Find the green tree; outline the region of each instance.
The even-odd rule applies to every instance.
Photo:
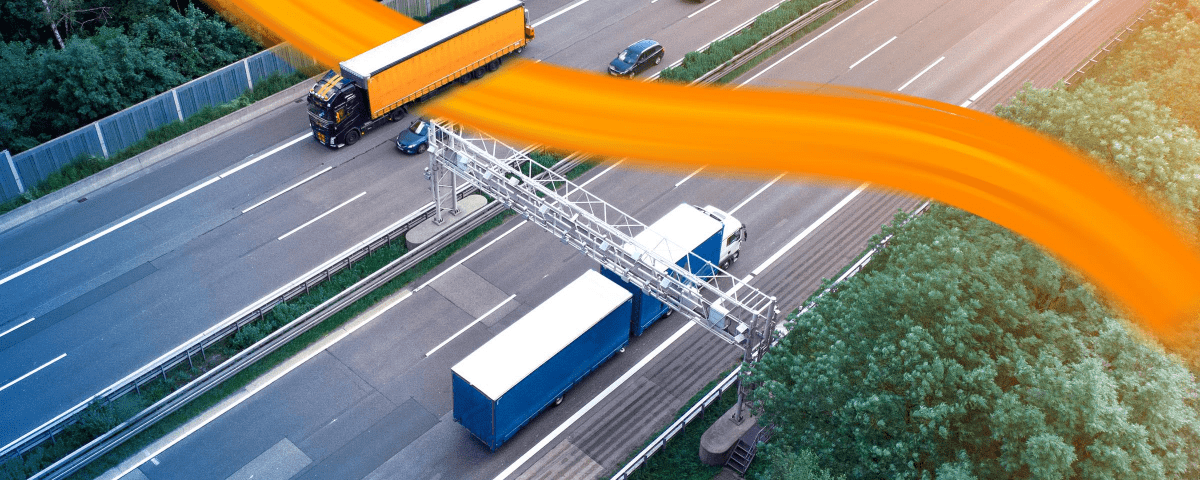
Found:
[[[1195,130],[1179,122],[1170,111],[1155,102],[1146,83],[1138,82],[1124,86],[1111,86],[1088,80],[1073,89],[1056,88],[1044,89],[1025,87],[1007,104],[995,108],[998,116],[1028,126],[1083,150],[1149,193],[1151,202],[1162,204],[1164,200],[1174,207],[1182,228],[1194,235],[1200,216],[1200,140]]]
[[[1095,299],[1091,289],[1037,248],[996,225],[956,209],[938,206],[902,229],[885,228],[896,235],[868,268],[804,315],[790,320],[790,333],[752,369],[751,379],[762,386],[753,393],[766,419],[780,428],[773,441],[813,450],[824,467],[852,478],[1191,478],[1200,475],[1200,420],[1197,383],[1187,370],[1159,350],[1132,337],[1126,324]]]
[[[834,476],[827,470],[820,468],[815,454],[807,450],[793,451],[787,445],[780,448],[771,448],[764,445],[766,460],[769,466],[764,474],[758,478],[762,480],[845,480],[843,475]]]
[[[189,6],[184,15],[171,9],[161,16],[145,18],[133,25],[130,34],[145,45],[152,45],[163,52],[165,61],[177,72],[189,79],[201,76],[257,52],[261,48],[245,35],[224,23],[220,18],[209,14],[193,6]]]
[[[45,54],[37,77],[41,79],[39,93],[46,103],[45,122],[58,134],[64,133],[84,123],[112,113],[183,82],[184,78],[167,64],[162,51],[142,44],[137,37],[130,38],[119,30],[105,27],[100,29],[96,36],[87,39],[71,38],[63,50]]]
[[[32,128],[34,116],[43,111],[42,100],[36,93],[41,80],[37,78],[36,71],[30,69],[39,62],[39,54],[30,41],[0,42],[0,92],[5,98],[22,100],[0,102],[0,149],[8,149],[14,151],[22,151],[37,145],[42,140],[34,137]]]

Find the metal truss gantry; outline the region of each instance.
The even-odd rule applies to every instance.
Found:
[[[542,168],[524,154],[487,135],[465,132],[455,125],[434,120],[429,137],[430,166],[426,172],[449,172],[462,178],[628,281],[729,343],[743,348],[745,362],[756,362],[772,343],[778,314],[775,297],[766,294],[704,259],[663,238],[662,244],[643,245],[634,239],[647,226],[550,169]],[[433,174],[435,203],[439,213],[447,200],[438,195],[438,176]],[[736,421],[741,421],[745,391],[740,382]],[[657,252],[667,252],[671,258],[682,258],[679,264],[668,261]],[[712,271],[712,277],[698,277],[693,271]]]

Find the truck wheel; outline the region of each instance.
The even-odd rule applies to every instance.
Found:
[[[475,70],[470,73],[472,79],[478,79],[482,77],[484,73],[484,69],[480,68]]]
[[[671,316],[673,313],[673,309],[671,309],[669,308],[666,312],[662,317],[662,318],[666,318]]]
[[[729,265],[731,265],[739,258],[740,254],[740,249],[739,251],[735,251],[733,255],[728,262]]]
[[[497,70],[501,64],[502,58],[498,58],[486,64],[487,71],[492,72]]]
[[[407,109],[404,105],[389,112],[386,118],[390,122],[395,122],[399,120],[404,117],[407,113]]]
[[[564,396],[560,396],[556,398],[553,403],[553,406],[558,406],[563,402]]]
[[[355,144],[359,139],[361,135],[357,129],[353,129],[346,134],[345,141],[347,146]]]

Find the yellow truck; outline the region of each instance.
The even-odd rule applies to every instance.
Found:
[[[463,83],[498,68],[504,57],[521,52],[534,35],[534,29],[528,25],[528,13],[522,0],[479,0],[339,64],[340,72],[330,71],[310,89],[308,97],[308,114],[315,141],[332,149],[356,143],[364,133],[387,121],[395,121],[403,117],[411,103],[424,99],[455,81]]]

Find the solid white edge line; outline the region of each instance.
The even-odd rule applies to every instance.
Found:
[[[484,319],[514,298],[515,298],[515,294],[513,294],[458,331],[429,351],[425,355],[427,358],[470,328]]]
[[[864,182],[847,195],[838,203],[773,255],[751,272],[751,276],[757,276],[786,253],[803,239],[814,231],[818,227],[830,218],[870,185]]]
[[[1076,13],[1023,55],[977,92],[968,99],[972,102],[976,101],[1002,79],[1008,75],[1020,65],[1072,24],[1095,5],[1100,1],[1098,0],[1093,0],[1082,9]]]
[[[650,353],[631,368],[570,417],[494,478],[496,480],[501,480],[511,475],[526,462],[543,449],[552,441],[626,381],[639,371],[658,355],[681,337],[684,333],[696,324],[688,320],[684,325]],[[864,183],[826,213],[797,238],[783,247],[748,276],[734,288],[735,291],[747,282],[794,246],[798,241],[838,211],[869,184]],[[749,198],[752,198],[783,176],[782,173]]]
[[[731,215],[744,206],[779,180],[786,174],[781,173],[764,185],[740,203],[728,212],[727,213]]]
[[[54,254],[0,280],[0,286],[26,273],[81,247],[109,233],[160,209],[207,186],[271,155],[310,136],[310,134],[305,134],[260,156],[252,161],[247,162],[224,173],[214,177],[142,212],[100,232],[91,236],[84,240]]]
[[[532,28],[536,28],[541,25],[583,4],[589,0],[581,0],[547,16],[531,25]]]
[[[20,381],[32,375],[58,361],[68,355],[66,353],[62,353],[62,354],[52,360],[33,370],[12,381],[0,388],[0,392],[1,392],[15,384]]]
[[[694,171],[678,182],[674,186],[677,188],[688,180],[693,177],[705,168],[702,166]]]
[[[329,171],[334,167],[328,166],[323,169],[304,179],[265,199],[242,211],[243,215],[244,214],[252,210],[305,183],[320,175]]]
[[[720,3],[721,0],[717,0],[687,16],[686,18],[691,18],[697,15],[714,6],[719,3]]]
[[[177,437],[172,439],[119,474],[115,478],[123,478],[131,472],[213,421],[251,397],[317,355],[351,334],[411,296],[412,292],[405,289],[398,297],[366,318],[331,333],[315,344],[305,349],[304,354],[293,357],[283,365],[272,370],[267,375],[239,390],[238,397],[217,406],[211,415],[205,416]]]
[[[528,222],[528,220],[522,220],[522,221],[483,246],[476,250],[429,280],[425,282],[412,291],[418,292],[447,273],[498,241]]]
[[[345,201],[329,210],[301,225],[277,238],[281,241],[287,237],[306,227],[341,208],[366,194],[365,191],[350,199]]]
[[[2,337],[35,320],[35,318],[31,318],[7,330],[2,333],[0,333],[0,337]]]
[[[868,58],[873,55],[899,37],[894,36],[893,37],[879,46],[850,66],[849,69],[852,69],[859,64],[864,61]]]
[[[388,226],[383,228],[375,234],[335,255],[289,282],[260,298],[255,302],[230,315],[220,322],[199,333],[179,346],[161,355],[157,358],[105,388],[99,392],[88,397],[74,406],[60,413],[36,428],[0,447],[0,451],[6,451],[15,445],[25,440],[36,432],[58,422],[63,418],[77,411],[97,397],[108,392],[112,392],[120,385],[127,384],[135,378],[145,373],[151,366],[160,364],[169,358],[183,351],[183,345],[192,345],[233,321],[233,319],[243,317],[259,305],[271,298],[276,298],[292,287],[288,286],[297,283],[304,279],[309,278],[326,269],[339,259],[343,259],[352,252],[361,249],[369,243],[371,239],[378,238],[408,222],[409,218],[405,217]],[[433,201],[421,207],[424,209],[433,208]]]
[[[864,11],[879,0],[872,0],[869,4],[857,10],[847,17],[794,50],[742,83],[737,86],[739,87],[744,86],[784,61],[810,44],[814,42],[835,29],[842,24],[849,20],[862,11]]]
[[[302,135],[259,156],[252,160],[237,166],[219,175],[219,178],[225,178],[268,157],[269,156],[312,136],[311,132]]]
[[[595,180],[612,170],[626,160],[622,159],[614,163],[596,175],[586,181],[580,185],[580,188],[586,187],[590,183]]]
[[[511,475],[526,462],[536,454],[610,394],[681,337],[685,333],[694,326],[695,322],[688,322],[625,373],[549,434],[494,478],[500,480]]]
[[[915,81],[920,77],[926,73],[943,60],[945,59],[945,56],[942,56],[917,74],[897,89],[897,91],[901,91]]]
[[[88,244],[97,239],[146,216],[219,180],[221,177],[214,177],[150,208],[112,226],[54,254],[22,269],[0,280],[0,286],[26,273]]]

